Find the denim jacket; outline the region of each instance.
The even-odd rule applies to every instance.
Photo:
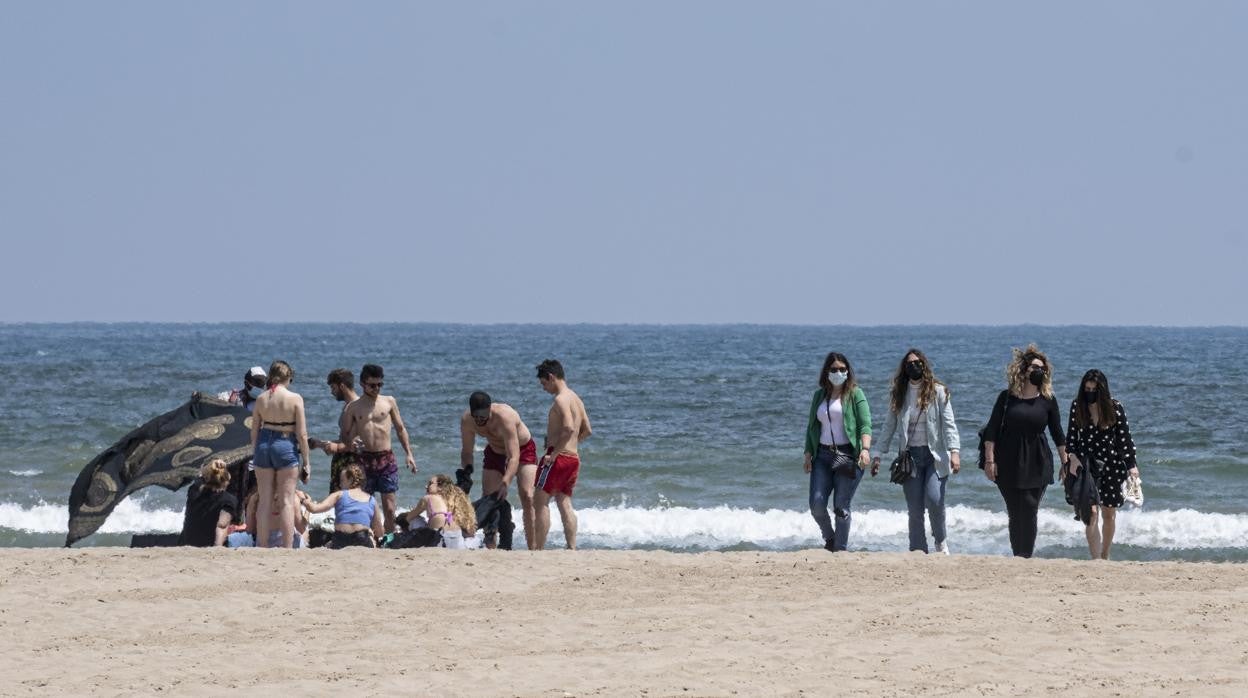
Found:
[[[948,451],[960,450],[960,440],[953,409],[944,386],[935,385],[935,401],[925,408],[927,445],[933,456],[936,470],[939,477],[946,477],[951,473]],[[885,423],[880,435],[878,453],[883,454],[888,452],[894,435],[898,435],[898,450],[899,454],[910,446],[908,442],[909,434],[906,428],[898,429],[899,425],[909,425],[912,412],[917,409],[917,405],[907,405],[899,415],[892,411],[890,398]]]

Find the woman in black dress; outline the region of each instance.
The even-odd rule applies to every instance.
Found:
[[[1093,369],[1084,374],[1079,395],[1071,405],[1068,428],[1068,442],[1071,474],[1077,474],[1080,466],[1089,466],[1098,484],[1100,506],[1093,506],[1091,519],[1086,528],[1086,537],[1092,559],[1108,559],[1115,531],[1116,511],[1124,502],[1122,487],[1129,475],[1139,476],[1135,448],[1123,406],[1112,397],[1106,376],[1099,370]]]
[[[1063,465],[1068,462],[1059,411],[1051,386],[1052,365],[1033,343],[1023,350],[1014,349],[1014,358],[1006,370],[1009,388],[999,394],[984,432],[985,472],[989,480],[995,482],[1006,504],[1012,552],[1015,556],[1029,558],[1033,555],[1037,531],[1038,508],[1046,487],[1053,482],[1054,471],[1052,453],[1043,433],[1047,427]]]

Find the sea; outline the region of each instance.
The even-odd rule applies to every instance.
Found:
[[[1011,349],[1035,342],[1051,358],[1063,419],[1086,369],[1101,368],[1126,409],[1135,439],[1145,495],[1144,506],[1119,512],[1115,559],[1248,562],[1248,328],[898,326],[298,324],[85,324],[0,324],[0,546],[64,546],[69,488],[84,465],[131,429],[183,403],[194,391],[217,392],[240,386],[247,368],[283,358],[296,370],[292,389],[305,396],[310,435],[332,439],[342,405],[331,397],[324,380],[331,369],[374,363],[385,366],[385,393],[397,398],[421,472],[401,474],[399,507],[414,505],[428,476],[458,468],[460,441],[458,421],[471,391],[482,390],[515,407],[541,443],[551,398],[537,384],[535,366],[545,358],[558,358],[592,418],[593,436],[582,445],[583,464],[575,495],[581,548],[692,551],[817,549],[822,542],[807,507],[808,477],[801,468],[808,405],[826,352],[846,353],[868,397],[876,429],[882,428],[890,378],[909,347],[925,351],[938,378],[949,386],[963,446],[964,470],[947,483],[948,541],[954,554],[1009,555],[1007,520],[999,493],[975,466],[977,434],[1004,382]],[[886,479],[887,456],[881,476],[863,481],[853,502],[851,551],[906,551],[907,517],[901,488]],[[175,532],[181,527],[185,494],[152,487],[122,502],[98,532],[77,546],[126,546],[134,533]],[[1056,484],[1046,492],[1040,514],[1037,557],[1087,558],[1083,530]],[[310,491],[319,498],[327,491],[328,457],[316,451]],[[552,510],[551,546],[563,544],[558,516]]]

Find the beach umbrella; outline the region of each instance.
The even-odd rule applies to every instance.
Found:
[[[244,407],[196,392],[186,404],[153,419],[128,434],[89,462],[77,477],[69,495],[69,521],[66,547],[93,533],[100,527],[120,501],[138,490],[154,485],[176,491],[196,478],[202,465],[217,457],[224,460],[231,471],[231,491],[245,487],[245,467],[252,455],[250,443],[251,413]]]

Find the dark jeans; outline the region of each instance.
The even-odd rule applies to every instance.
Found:
[[[834,551],[846,551],[851,522],[850,506],[855,492],[862,478],[862,470],[858,467],[851,454],[831,450],[821,446],[813,461],[810,476],[809,501],[811,513],[819,527],[824,541]],[[852,476],[833,472],[833,465],[847,461],[852,467]],[[831,495],[836,522],[835,529],[828,511],[828,502]]]
[[[1007,487],[997,484],[1006,505],[1009,523],[1009,535],[1013,556],[1029,558],[1033,555],[1037,534],[1038,509],[1046,487],[1032,488],[1017,488]]]
[[[912,551],[921,550],[929,553],[926,537],[924,514],[925,508],[930,519],[932,534],[937,546],[946,539],[945,515],[945,494],[947,478],[940,478],[936,472],[934,456],[926,445],[909,448],[910,455],[915,468],[915,475],[902,485],[907,504],[909,520],[909,549]]]

